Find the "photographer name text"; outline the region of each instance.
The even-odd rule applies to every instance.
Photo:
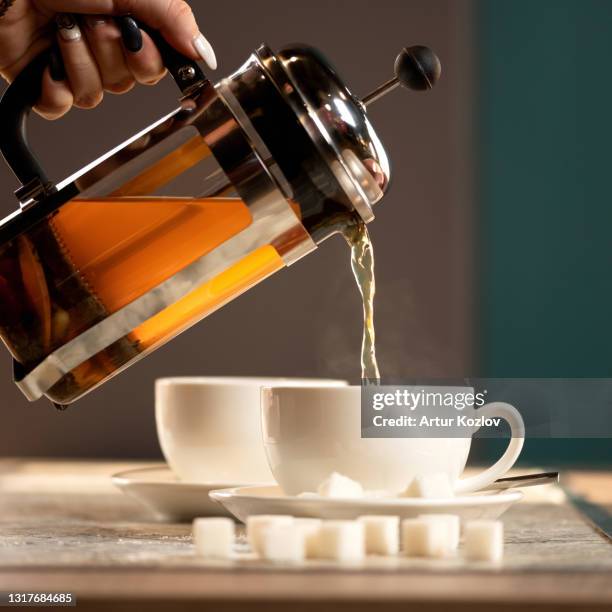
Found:
[[[465,415],[458,415],[455,417],[444,417],[423,415],[419,417],[408,415],[404,415],[397,417],[385,417],[379,414],[374,417],[372,421],[375,427],[430,427],[461,428],[499,427],[502,421],[502,418],[492,417],[469,417]]]

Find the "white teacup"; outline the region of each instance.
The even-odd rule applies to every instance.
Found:
[[[501,417],[509,423],[511,430],[511,440],[504,454],[494,465],[474,476],[459,479],[465,467],[472,440],[467,437],[445,438],[361,438],[361,388],[353,386],[337,388],[263,388],[262,393],[262,422],[264,446],[273,475],[286,494],[291,495],[315,491],[320,483],[335,471],[358,481],[368,490],[383,490],[395,493],[402,491],[416,475],[445,472],[453,482],[456,493],[465,493],[486,487],[509,470],[518,458],[524,442],[524,426],[522,418],[515,408],[505,403],[491,403],[477,410],[478,415],[486,417]]]
[[[344,381],[313,379],[229,377],[176,377],[157,379],[155,387],[155,402],[157,433],[163,454],[171,469],[181,480],[190,482],[229,483],[269,482],[273,480],[262,445],[260,410],[260,391],[262,386],[291,385],[324,387],[346,385]]]

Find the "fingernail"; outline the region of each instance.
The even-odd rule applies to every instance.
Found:
[[[61,55],[58,48],[53,48],[50,53],[49,70],[52,80],[57,82],[64,81],[66,77],[65,69]]]
[[[84,17],[88,27],[93,29],[100,26],[105,25],[109,23],[110,19],[102,15],[88,15]]]
[[[74,17],[71,14],[63,13],[57,15],[55,19],[59,34],[64,41],[71,42],[81,40],[81,31]]]
[[[200,56],[212,70],[216,70],[217,66],[217,61],[215,53],[212,46],[202,33],[192,39],[192,44],[196,51]]]
[[[143,43],[142,33],[135,20],[128,16],[118,17],[117,20],[121,33],[123,43],[126,49],[132,53],[136,53],[142,49]]]

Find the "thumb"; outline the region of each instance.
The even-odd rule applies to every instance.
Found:
[[[125,0],[125,4],[129,5],[129,12],[136,18],[159,31],[170,44],[181,53],[193,59],[203,59],[212,70],[217,69],[217,60],[212,46],[200,31],[197,24],[191,8],[184,0]],[[122,5],[121,0],[114,5]]]

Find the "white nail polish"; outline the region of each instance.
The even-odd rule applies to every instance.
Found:
[[[79,27],[74,17],[69,14],[58,14],[56,17],[56,23],[58,30],[58,32],[62,39],[68,42],[80,40],[82,35]]]
[[[215,53],[209,41],[200,33],[199,35],[193,38],[192,43],[196,51],[200,56],[212,70],[216,70],[217,66],[217,61]]]

